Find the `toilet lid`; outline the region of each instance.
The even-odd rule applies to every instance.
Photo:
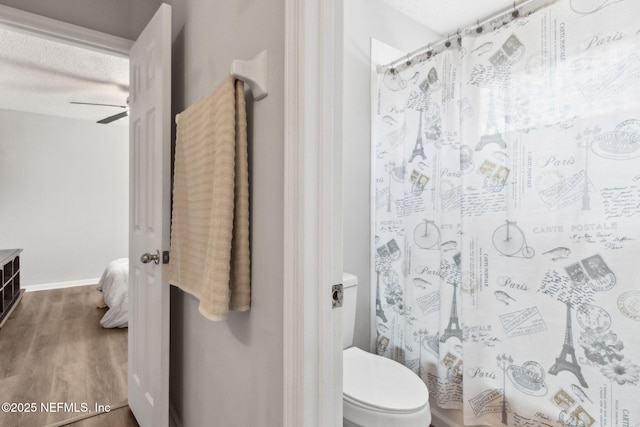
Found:
[[[413,412],[425,406],[428,401],[428,391],[423,381],[408,368],[393,360],[366,352],[356,347],[352,347],[343,351],[343,394],[352,401],[380,410],[391,412]]]

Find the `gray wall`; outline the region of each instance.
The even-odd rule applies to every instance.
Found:
[[[210,92],[229,75],[231,60],[236,59],[249,59],[265,48],[269,53],[269,96],[258,102],[249,101],[249,156],[250,160],[252,269],[252,308],[247,313],[231,313],[226,321],[212,322],[199,315],[197,299],[173,287],[171,303],[171,346],[170,399],[177,415],[185,427],[212,425],[231,427],[274,427],[283,424],[283,290],[284,104],[284,2],[280,0],[175,0],[173,8],[173,98],[174,114],[179,112]]]
[[[62,21],[131,40],[136,39],[162,2],[161,0],[0,0],[0,4]]]
[[[371,255],[370,222],[371,141],[370,50],[371,37],[407,52],[413,51],[440,37],[408,17],[385,5],[382,0],[345,0],[344,29],[345,46],[344,51],[343,118],[343,187],[344,271],[357,275],[359,279],[354,345],[370,351],[371,319],[371,294],[370,259]]]
[[[22,286],[91,280],[99,277],[112,259],[128,256],[128,177],[129,173],[128,126],[115,123],[107,126],[88,121],[6,110],[0,110],[0,214],[0,249],[23,248],[21,271]]]

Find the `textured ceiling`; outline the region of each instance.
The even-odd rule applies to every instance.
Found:
[[[128,59],[115,56],[54,41],[0,26],[0,108],[49,115],[75,118],[94,121],[125,111],[123,108],[100,106],[74,105],[69,102],[86,102],[126,106],[129,82]],[[127,118],[112,123],[127,123]]]
[[[413,18],[431,30],[444,36],[454,33],[458,30],[474,24],[495,13],[510,7],[515,3],[519,3],[522,1],[504,0],[383,0],[386,4]]]

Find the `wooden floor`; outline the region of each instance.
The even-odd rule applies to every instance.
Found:
[[[115,410],[111,412],[92,417],[75,423],[67,424],[70,427],[139,427],[131,411],[127,405],[126,407]]]
[[[97,405],[114,405],[127,399],[127,329],[103,329],[98,322],[106,310],[96,308],[102,296],[92,285],[71,288],[31,292],[27,292],[19,305],[0,330],[0,403],[11,402],[18,404],[36,404],[36,413],[12,413],[0,412],[0,426],[45,426],[78,416],[82,412],[45,411],[40,404],[75,404],[80,411],[83,404],[91,410]],[[75,426],[138,426],[127,406],[114,412],[71,424]]]

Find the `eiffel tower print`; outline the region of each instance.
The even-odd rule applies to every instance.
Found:
[[[567,307],[565,341],[562,348],[560,356],[556,360],[554,364],[549,371],[550,374],[556,375],[561,371],[565,370],[574,374],[577,378],[583,387],[587,388],[588,386],[581,372],[581,368],[577,362],[573,345],[571,311],[571,304],[568,300],[566,303]]]
[[[454,287],[453,298],[449,323],[442,336],[439,340],[444,343],[447,339],[453,337],[457,337],[462,342],[462,330],[459,325],[457,311],[456,293],[457,285],[455,282],[453,285]]]
[[[507,146],[501,135],[500,131],[498,127],[495,112],[495,107],[493,91],[491,91],[490,94],[489,109],[487,121],[483,134],[481,136],[480,141],[476,146],[475,151],[482,151],[487,144],[496,143],[501,149],[506,149]]]
[[[380,298],[380,284],[379,286],[380,278],[380,272],[376,272],[376,285],[377,289],[376,296],[376,315],[381,318],[381,320],[385,323],[387,323],[387,319],[383,310]]]
[[[425,161],[426,157],[424,150],[422,138],[423,114],[423,111],[419,111],[420,116],[418,134],[415,147],[409,161],[411,163],[416,156],[420,156]]]

